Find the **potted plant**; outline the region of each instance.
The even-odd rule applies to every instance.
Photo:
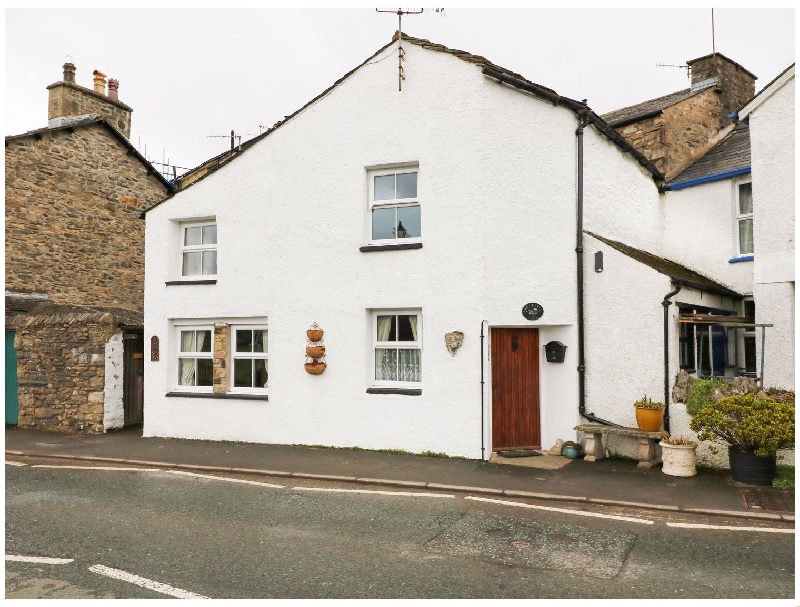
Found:
[[[795,409],[793,400],[781,402],[763,393],[747,393],[723,398],[700,409],[690,422],[690,428],[697,433],[700,440],[727,444],[732,475],[735,481],[755,485],[770,485],[775,475],[777,451],[794,446]]]
[[[663,423],[663,419],[665,404],[661,402],[654,402],[645,395],[634,403],[637,425],[640,430],[650,432],[656,432],[660,431]]]
[[[696,449],[698,444],[690,439],[677,436],[669,436],[661,440],[659,444],[662,449],[662,470],[665,474],[673,476],[688,477],[696,475]]]

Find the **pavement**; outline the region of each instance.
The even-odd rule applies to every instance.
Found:
[[[407,454],[317,447],[143,437],[141,425],[102,434],[66,434],[7,426],[5,434],[6,460],[29,457],[152,466],[209,472],[274,477],[292,477],[368,485],[463,492],[497,497],[524,498],[576,504],[612,506],[775,521],[794,521],[794,491],[744,485],[733,481],[729,471],[698,469],[697,476],[686,478],[665,475],[659,466],[649,469],[638,468],[635,460],[607,459],[594,462],[549,455],[504,459],[492,453],[490,461],[429,457]]]

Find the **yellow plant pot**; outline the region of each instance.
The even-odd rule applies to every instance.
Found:
[[[664,409],[651,409],[636,407],[635,410],[636,420],[639,430],[650,432],[657,432],[661,430],[663,423]]]

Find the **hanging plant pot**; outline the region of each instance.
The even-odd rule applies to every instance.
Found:
[[[306,346],[306,356],[313,359],[318,359],[323,357],[325,353],[325,345],[319,345],[315,346]]]
[[[635,412],[636,420],[639,430],[650,432],[656,432],[660,431],[663,423],[664,409],[654,409],[650,408],[636,407]]]
[[[307,330],[308,341],[314,342],[318,342],[322,340],[324,332],[322,329],[311,329]]]
[[[751,485],[771,485],[776,473],[776,459],[771,457],[762,457],[746,452],[740,450],[733,446],[729,446],[729,458],[732,475],[735,481]]]
[[[696,465],[696,452],[697,444],[679,445],[666,443],[663,441],[658,442],[662,449],[662,472],[668,475],[683,477],[690,477],[697,474]]]
[[[327,365],[323,362],[314,361],[309,363],[305,363],[305,369],[309,374],[316,375],[322,374],[325,370]]]

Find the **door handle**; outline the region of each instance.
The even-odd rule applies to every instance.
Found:
[[[492,382],[491,386],[493,387],[491,388],[494,388],[498,386],[499,384],[495,382]]]

